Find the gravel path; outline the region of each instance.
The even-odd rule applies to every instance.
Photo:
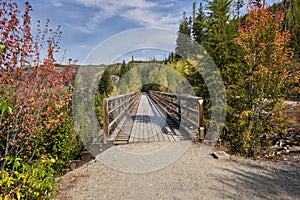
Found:
[[[57,199],[83,199],[87,200],[92,199],[103,199],[107,200],[112,199],[197,199],[208,199],[208,200],[221,199],[300,199],[300,163],[255,161],[233,157],[229,160],[217,160],[208,155],[203,158],[199,155],[199,146],[193,143],[180,158],[168,166],[158,170],[146,173],[124,173],[106,166],[101,161],[93,161],[65,175],[58,180],[59,183]],[[132,144],[131,146],[123,147],[136,152],[142,152],[151,145],[146,145]]]

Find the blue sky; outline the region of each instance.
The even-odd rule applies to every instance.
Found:
[[[31,13],[33,26],[38,19],[43,22],[50,18],[50,26],[54,28],[58,25],[62,26],[63,37],[61,43],[61,47],[62,51],[67,49],[66,58],[79,59],[78,64],[82,63],[85,58],[92,49],[98,44],[115,34],[135,28],[154,27],[164,28],[177,31],[181,18],[183,12],[186,12],[188,16],[192,14],[192,5],[195,0],[50,0],[31,0],[30,3],[33,7],[33,12]],[[196,1],[198,6],[201,1]],[[148,54],[146,58],[150,58]],[[275,0],[268,0],[271,2]],[[127,57],[131,57],[129,54]]]
[[[95,46],[111,36],[118,33],[135,28],[150,27],[158,27],[170,29],[176,31],[182,15],[183,11],[191,11],[193,0],[182,1],[176,0],[166,0],[162,1],[156,0],[106,0],[54,0],[50,1],[46,0],[32,0],[30,2],[33,7],[33,11],[31,14],[33,22],[39,20],[44,21],[48,18],[52,27],[56,27],[58,24],[62,26],[63,37],[61,43],[61,48],[67,50],[66,57],[70,57],[79,59],[79,64],[83,61],[87,55]]]

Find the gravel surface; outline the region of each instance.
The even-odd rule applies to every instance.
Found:
[[[96,160],[70,172],[57,180],[58,184],[58,193],[56,199],[96,199],[138,199],[208,199],[208,200],[221,199],[300,199],[300,163],[282,162],[260,161],[232,157],[228,160],[218,160],[209,155],[205,156],[204,158],[199,155],[199,144],[192,144],[182,156],[173,163],[161,169],[146,173],[127,173],[116,170],[106,166],[101,162]],[[124,147],[134,152],[145,152],[145,148],[151,148],[151,145],[143,145],[134,144]]]

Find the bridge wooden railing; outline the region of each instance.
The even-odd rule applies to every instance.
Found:
[[[139,95],[139,93],[135,92],[131,93],[109,98],[104,98],[103,101],[104,114],[103,119],[104,145],[105,144],[107,143],[107,139],[111,132],[117,124],[121,121],[123,117],[127,114],[131,107],[137,99]]]
[[[167,93],[155,91],[149,91],[149,95],[153,101],[171,117],[177,124],[182,125],[191,129],[196,129],[198,132],[198,137],[200,141],[204,141],[204,102],[201,97],[191,96],[186,96],[184,95]]]

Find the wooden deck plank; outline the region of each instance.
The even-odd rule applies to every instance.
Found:
[[[154,141],[164,141],[164,139],[162,135],[162,132],[159,122],[158,123],[156,116],[155,118],[153,111],[150,117],[151,122],[152,126],[150,128],[152,132],[151,133],[153,136]]]
[[[132,129],[130,134],[129,143],[132,143],[134,139],[135,135],[134,136],[135,130],[136,127],[133,125]]]
[[[159,118],[154,118],[154,123],[156,124],[156,128],[155,130],[159,138],[159,141],[169,141],[165,139],[168,139],[164,137],[163,130],[162,131],[163,127],[162,124],[160,120],[157,119]]]
[[[148,113],[149,117],[149,121],[146,122],[148,131],[148,142],[155,142],[155,137],[156,133],[152,130],[155,128],[155,124],[152,122],[151,118],[152,114],[150,108]]]
[[[133,142],[139,142],[143,141],[143,128],[144,130],[143,123],[143,118],[144,102],[144,98],[142,95],[141,99],[136,115],[136,117],[134,123],[134,131],[130,134],[133,134],[134,135]]]
[[[152,131],[157,127],[155,127],[156,125],[157,124],[153,123],[152,119],[151,119],[153,115],[152,108],[151,110],[151,105],[149,105],[149,107],[147,111],[147,114],[148,118],[146,122],[148,132],[147,130],[147,142],[155,142],[155,137],[156,133]],[[148,99],[147,100],[148,102]]]
[[[150,121],[151,122],[147,122],[149,132],[148,130],[148,142],[155,142],[155,137],[156,133],[153,132],[153,129],[155,125]]]
[[[141,111],[142,113],[141,103],[143,100],[142,96],[141,99],[141,100],[137,111],[133,125],[133,128],[131,132],[132,138],[131,142],[140,142],[140,140],[142,136],[143,127],[142,118]]]
[[[139,117],[138,126],[138,130],[137,128],[138,133],[138,137],[136,137],[136,142],[142,142],[143,132],[143,123],[142,122],[143,118],[141,114]]]
[[[152,101],[149,99],[148,99],[150,107],[151,113],[151,117],[150,115],[151,122],[153,125],[152,134],[156,135],[155,136],[155,141],[164,141],[164,138],[162,134],[161,124],[158,120],[158,113],[155,108]]]
[[[148,138],[147,139],[147,134],[149,130],[148,131],[147,120],[147,112],[146,108],[143,108],[142,121],[142,128],[143,126],[141,133],[142,133],[141,140],[141,141],[146,142],[147,142]]]
[[[176,141],[174,137],[173,138],[173,133],[168,126],[168,125],[165,120],[156,109],[156,108],[153,103],[149,98],[149,97],[145,95],[141,95],[140,102],[138,106],[136,114],[131,131],[129,141],[129,143],[146,142],[164,141],[171,142]]]
[[[125,121],[123,122],[125,123],[120,123],[116,129],[115,129],[114,133],[116,133],[116,136],[113,143],[116,144],[126,144],[128,143],[130,139],[130,135],[133,125],[134,120],[133,120],[137,110],[140,98],[138,97],[136,101],[133,104],[127,116],[124,116]]]
[[[152,118],[154,123],[156,124],[156,130],[155,128],[158,137],[159,139],[159,141],[169,141],[167,137],[166,138],[164,132],[163,134],[164,125],[165,125],[162,119],[163,119],[160,115],[159,113],[154,106],[153,101],[152,103],[150,99],[150,103],[152,104],[153,118]]]
[[[130,142],[134,142],[133,143],[135,142],[137,137],[138,137],[138,133],[137,128],[138,130],[137,123],[136,121],[139,120],[139,116],[135,116],[135,119],[133,124],[133,128],[131,132]]]
[[[161,135],[164,139],[164,141],[168,141],[171,142],[175,141],[174,136],[173,138],[172,132],[165,120],[162,120],[162,117],[157,117],[156,122],[157,123],[158,123],[161,129],[162,129],[160,133]],[[156,116],[160,116],[159,112],[155,109],[153,109],[155,113]],[[154,106],[153,102],[151,102],[153,106]]]
[[[138,105],[139,103],[136,105],[134,105],[135,109],[134,107],[134,111],[130,117],[131,117],[132,123],[131,131],[129,133],[129,142],[133,142],[135,135],[130,134],[135,132],[132,130],[136,127],[132,126],[134,125],[134,121],[136,116],[137,110],[139,105]],[[138,102],[140,101],[140,97],[138,101]]]
[[[150,99],[149,101],[148,99],[149,109],[151,112],[150,118],[151,120],[152,128],[151,126],[152,134],[156,135],[157,142],[158,141],[168,141],[166,137],[164,136],[163,131],[164,126],[163,123],[162,118],[159,114]]]
[[[147,123],[148,117],[149,119],[148,112],[149,108],[147,104],[147,99],[145,98],[143,98],[143,102],[141,102],[141,122],[140,120],[141,126],[141,135],[140,142],[147,142],[148,140],[148,131],[149,131]]]
[[[164,138],[163,129],[164,125],[163,120],[164,120],[163,118],[156,109],[156,108],[153,104],[153,102],[149,101],[152,103],[153,113],[154,116],[153,117],[154,122],[156,125],[156,129],[155,129],[157,137],[158,137],[158,141],[167,141],[165,137]]]
[[[136,119],[134,122],[132,132],[131,131],[132,138],[130,142],[142,142],[146,141],[147,135],[147,131],[151,128],[147,122],[146,119],[149,111],[147,104],[147,98],[144,96],[142,96],[141,99],[136,115]],[[147,110],[148,112],[146,112]]]

